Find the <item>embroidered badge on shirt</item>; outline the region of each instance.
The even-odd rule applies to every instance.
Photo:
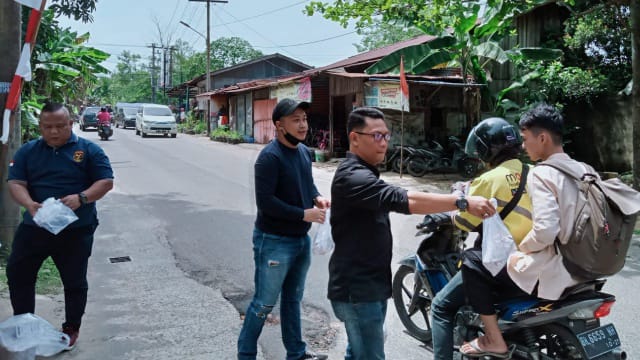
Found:
[[[14,162],[12,159],[9,164],[9,167],[13,167],[14,166]]]
[[[78,163],[82,162],[84,158],[84,152],[80,150],[76,151],[75,152],[73,158],[74,161]]]

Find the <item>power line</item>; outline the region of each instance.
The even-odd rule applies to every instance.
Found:
[[[244,26],[259,36],[277,46],[274,47],[277,48],[281,48],[279,45],[270,39],[266,37],[261,33],[251,27],[245,23],[241,21],[228,11],[226,9],[222,8],[221,9],[231,17]],[[282,49],[283,51],[287,53],[291,56],[293,57],[296,56],[290,53],[290,52],[283,48]]]
[[[269,48],[277,48],[294,47],[312,44],[326,41],[346,36],[358,32],[356,31],[352,31],[350,32],[349,32],[331,37],[313,41],[295,44],[286,45],[272,46],[256,46],[254,47]]]
[[[227,25],[234,24],[242,21],[254,19],[260,17],[289,8],[305,3],[309,2],[311,0],[303,0],[305,1],[300,1],[293,4],[289,5],[269,11],[242,19],[238,19],[237,21],[233,22],[229,22],[221,24],[215,25],[212,27],[217,27]]]

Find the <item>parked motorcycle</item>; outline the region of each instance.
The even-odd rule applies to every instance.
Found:
[[[597,280],[578,285],[566,290],[562,298],[555,301],[540,300],[532,297],[523,297],[505,300],[495,305],[504,338],[512,352],[512,359],[543,360],[554,359],[615,360],[626,359],[626,353],[621,350],[621,342],[614,324],[600,325],[600,319],[608,315],[615,300],[614,296],[601,291],[606,280]],[[462,231],[454,229],[449,214],[426,215],[418,227],[417,236],[424,236],[416,252],[400,261],[400,266],[393,278],[392,294],[395,306],[401,321],[410,335],[424,342],[431,341],[430,308],[432,299],[458,271],[461,262],[464,243]],[[454,342],[457,347],[483,334],[483,327],[478,314],[466,305],[457,312]]]
[[[464,150],[464,146],[460,140],[454,136],[448,137],[449,145],[449,151],[445,151],[442,146],[429,149],[425,149],[426,155],[413,157],[407,162],[407,172],[413,176],[419,177],[424,176],[427,172],[440,171],[457,171],[463,176],[467,178],[471,178],[475,176],[479,169],[481,163],[479,159],[469,157]]]
[[[407,146],[394,145],[393,149],[388,149],[386,159],[386,166],[387,170],[392,170],[395,172],[400,173],[401,167],[403,173],[407,173],[407,166],[409,159],[413,156],[416,151],[414,148]],[[401,150],[402,152],[402,160],[401,157]]]
[[[113,134],[112,124],[102,124],[98,126],[98,134],[102,141],[103,140],[108,140]]]

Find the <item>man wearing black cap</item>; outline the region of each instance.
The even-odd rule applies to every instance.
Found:
[[[255,164],[255,183],[257,214],[253,236],[255,271],[255,294],[247,310],[238,342],[238,360],[256,359],[258,337],[279,296],[281,300],[280,306],[282,339],[287,352],[287,360],[317,359],[327,359],[326,355],[314,354],[307,349],[301,333],[300,308],[307,273],[310,263],[310,239],[307,234],[312,222],[324,223],[325,213],[331,203],[320,195],[313,181],[311,167],[311,159],[308,149],[301,142],[305,139],[308,129],[306,111],[311,104],[286,98],[280,101],[273,110],[272,119],[276,128],[276,138],[262,150]]]

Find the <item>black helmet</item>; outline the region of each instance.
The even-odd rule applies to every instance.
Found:
[[[513,125],[502,118],[494,117],[483,120],[474,127],[469,134],[466,142],[465,151],[469,156],[478,158],[485,162],[492,163],[501,152],[506,149],[521,145],[522,141],[518,129]]]

